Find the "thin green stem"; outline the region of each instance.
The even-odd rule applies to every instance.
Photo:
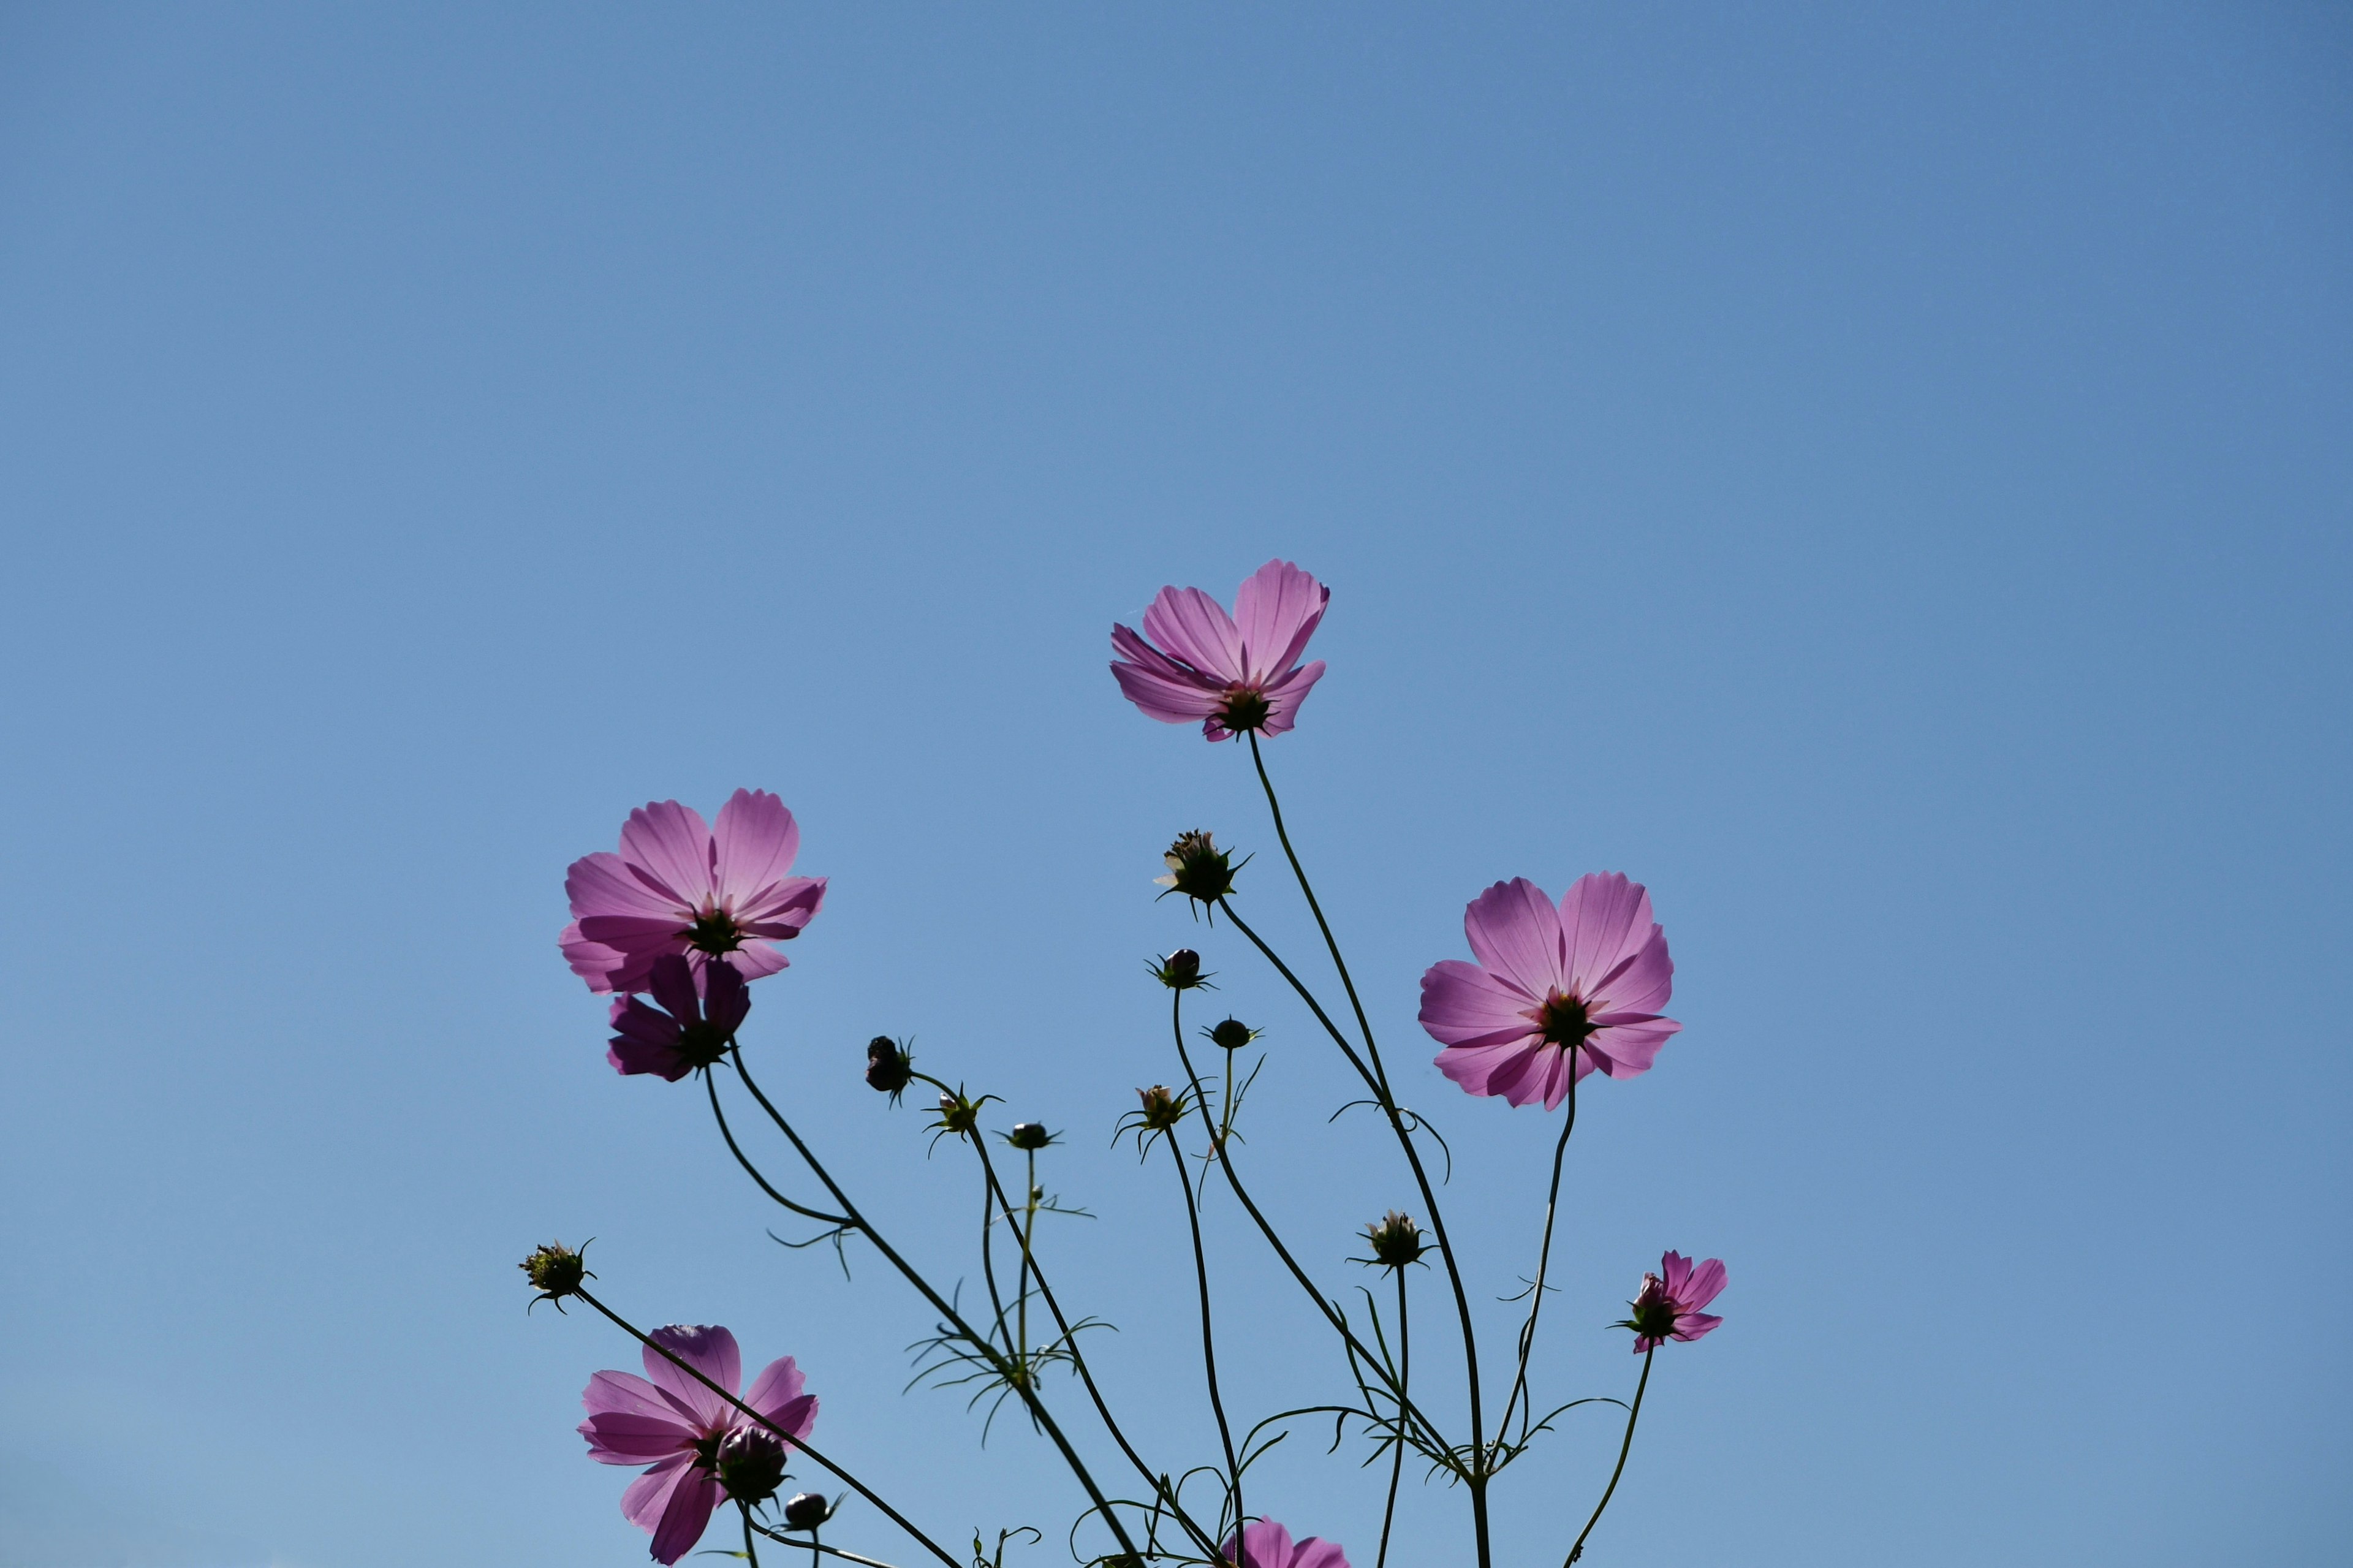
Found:
[[[1229,1504],[1236,1531],[1241,1530],[1244,1521],[1240,1466],[1219,1387],[1212,1326],[1212,1308],[1198,1208],[1182,1150],[1177,1146],[1172,1128],[1166,1138],[1184,1197],[1196,1266],[1203,1352],[1208,1395],[1218,1426],[1229,1479]]]
[[[1546,1285],[1566,1148],[1574,1127],[1577,1110],[1577,1069],[1579,1047],[1572,1046],[1568,1051],[1568,1082],[1566,1120],[1556,1145],[1553,1163],[1538,1267],[1534,1282],[1529,1314],[1519,1339],[1517,1369],[1514,1385],[1498,1424],[1498,1443],[1505,1442],[1514,1406],[1526,1394],[1527,1371]],[[1532,1399],[1528,1410],[1523,1412],[1524,1428],[1532,1411]]]
[[[1627,1462],[1649,1375],[1657,1347],[1654,1343],[1645,1353],[1636,1394],[1630,1408],[1629,1418],[1620,1453],[1608,1486],[1593,1514],[1577,1539],[1565,1561],[1564,1568],[1579,1561],[1585,1542],[1609,1504]]]
[[[813,1537],[809,1544],[814,1557],[818,1554],[839,1558],[863,1568],[894,1568],[892,1565],[877,1559],[819,1543]],[[754,1531],[762,1536],[781,1544],[797,1545],[791,1538],[767,1526],[754,1525]]]
[[[758,1087],[746,1067],[743,1051],[737,1047],[729,1056],[744,1085],[806,1164],[827,1189],[848,1219],[950,1325],[988,1359],[997,1373],[1013,1385],[1033,1419],[1047,1435],[1127,1555],[1140,1555],[1131,1537],[1090,1470],[1028,1379],[1011,1376],[1012,1369],[989,1339],[979,1334],[934,1286],[884,1239],[877,1227],[866,1218],[805,1142]]]
[[[706,1069],[702,1073],[717,1124],[728,1147],[737,1162],[767,1196],[789,1211],[818,1222],[837,1226],[848,1226],[850,1221],[801,1205],[786,1197],[771,1184],[744,1153],[733,1134],[717,1095],[715,1074]]]
[[[952,1568],[965,1567],[859,1479],[813,1448],[803,1436],[788,1431],[765,1414],[744,1403],[733,1390],[723,1387],[697,1368],[623,1318],[584,1288],[573,1293],[645,1347],[649,1348],[725,1401],[728,1405],[788,1443],[851,1488],[925,1549]]]
[[[1401,1422],[1393,1458],[1392,1473],[1388,1482],[1376,1568],[1385,1568],[1406,1448]],[[1407,1289],[1404,1268],[1393,1268],[1398,1286],[1398,1379],[1400,1392],[1409,1385],[1410,1357]]]
[[[750,1568],[757,1568],[756,1551],[749,1505],[739,1500],[738,1504],[742,1519],[745,1556]]]

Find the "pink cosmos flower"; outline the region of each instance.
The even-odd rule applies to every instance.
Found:
[[[588,1417],[578,1428],[594,1460],[612,1465],[650,1465],[623,1494],[622,1512],[652,1535],[651,1556],[664,1564],[674,1563],[695,1545],[724,1492],[718,1478],[721,1445],[742,1428],[761,1429],[725,1401],[649,1346],[642,1353],[647,1377],[610,1370],[595,1373],[583,1396]],[[806,1436],[818,1410],[817,1398],[803,1393],[804,1379],[792,1357],[771,1362],[743,1396],[744,1402],[792,1436]],[[655,1331],[650,1337],[731,1393],[739,1387],[741,1366],[737,1342],[725,1327],[671,1326]]]
[[[595,992],[629,993],[646,989],[653,960],[666,954],[684,954],[698,970],[718,958],[750,981],[776,973],[789,963],[773,943],[797,937],[822,905],[826,880],[788,875],[798,847],[799,834],[790,811],[771,793],[739,790],[721,808],[715,833],[697,812],[674,801],[654,802],[632,813],[621,832],[618,854],[591,854],[570,866],[565,883],[575,921],[560,935],[560,945],[573,968]]]
[[[722,963],[696,971],[683,955],[665,954],[653,960],[646,983],[661,1011],[628,995],[616,998],[609,1019],[616,1032],[608,1044],[607,1060],[622,1075],[651,1073],[674,1083],[693,1070],[713,1065],[724,1057],[728,1043],[747,1015],[750,1004],[746,982],[733,966]]]
[[[1222,1548],[1221,1556],[1238,1568],[1349,1568],[1340,1545],[1312,1537],[1294,1543],[1286,1527],[1271,1520],[1261,1520],[1240,1531],[1239,1557],[1236,1538],[1229,1536]]]
[[[1726,1287],[1726,1268],[1720,1259],[1710,1258],[1694,1267],[1690,1259],[1672,1250],[1663,1255],[1661,1274],[1646,1273],[1629,1319],[1618,1325],[1636,1331],[1635,1352],[1641,1353],[1672,1339],[1686,1342],[1697,1341],[1721,1323],[1723,1318],[1701,1312]]]
[[[1478,964],[1448,959],[1431,966],[1423,976],[1420,1023],[1443,1046],[1435,1064],[1471,1094],[1502,1096],[1515,1107],[1541,1100],[1548,1110],[1567,1093],[1572,1054],[1577,1080],[1597,1068],[1616,1079],[1648,1071],[1660,1047],[1682,1025],[1659,1014],[1672,993],[1672,964],[1645,889],[1616,872],[1580,877],[1555,908],[1546,894],[1524,878],[1493,885],[1466,907],[1465,931]]]
[[[1201,721],[1206,738],[1214,742],[1253,729],[1272,737],[1292,728],[1297,710],[1326,667],[1321,660],[1301,667],[1297,662],[1329,603],[1329,590],[1290,562],[1271,561],[1239,587],[1232,616],[1202,589],[1164,587],[1144,615],[1144,636],[1117,624],[1111,634],[1116,655],[1112,669],[1124,695],[1148,716],[1170,724]]]

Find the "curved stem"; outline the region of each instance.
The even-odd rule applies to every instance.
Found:
[[[1229,1147],[1222,1137],[1213,1140],[1213,1152],[1228,1184],[1276,1255],[1344,1342],[1350,1353],[1369,1366],[1380,1367],[1385,1363],[1354,1334],[1343,1314],[1326,1298],[1289,1249],[1247,1191],[1231,1162]],[[1181,1026],[1182,991],[1173,992],[1172,1026],[1176,1052],[1197,1104],[1208,1103],[1203,1085],[1189,1058]],[[1438,1452],[1451,1453],[1452,1448],[1429,1418],[1392,1384],[1390,1391],[1399,1398],[1402,1408]]]
[[[1609,1504],[1627,1462],[1651,1363],[1657,1347],[1654,1343],[1644,1354],[1644,1360],[1636,1394],[1630,1406],[1626,1432],[1617,1464],[1608,1486],[1593,1514],[1577,1539],[1565,1561],[1564,1568],[1578,1561],[1585,1542]]]
[[[1572,1046],[1568,1052],[1569,1086],[1567,1096],[1567,1115],[1554,1157],[1538,1268],[1535,1279],[1528,1318],[1520,1335],[1516,1377],[1498,1424],[1498,1442],[1504,1441],[1509,1428],[1514,1405],[1525,1395],[1528,1366],[1545,1289],[1566,1147],[1574,1127],[1577,1110],[1577,1056],[1581,1047]],[[1532,1410],[1532,1399],[1528,1410],[1522,1411],[1524,1427]]]
[[[820,1543],[813,1537],[809,1543],[814,1557],[818,1554],[839,1558],[863,1568],[894,1568],[892,1565],[880,1560]],[[791,1539],[766,1526],[754,1525],[755,1532],[767,1539],[786,1545],[797,1545]]]
[[[745,1155],[733,1137],[716,1092],[715,1074],[706,1069],[703,1073],[712,1110],[726,1144],[738,1163],[767,1196],[788,1210],[818,1222],[839,1227],[849,1226],[851,1222],[840,1216],[827,1214],[799,1204],[786,1197],[771,1184]]]
[[[1489,1568],[1492,1559],[1485,1482],[1487,1473],[1475,1326],[1459,1267],[1448,1239],[1442,1215],[1409,1132],[1397,1109],[1369,1022],[1344,958],[1289,837],[1254,729],[1246,732],[1254,765],[1267,800],[1278,837],[1341,979],[1371,1064],[1370,1079],[1419,1184],[1455,1294],[1463,1348],[1473,1459],[1467,1483],[1471,1495],[1479,1568]],[[1273,956],[1254,935],[1246,931],[1254,944]],[[1303,997],[1305,989],[1285,972]]]
[[[1219,1388],[1212,1329],[1212,1310],[1198,1207],[1182,1151],[1178,1148],[1172,1131],[1166,1140],[1184,1196],[1196,1265],[1201,1326],[1202,1347],[1208,1399],[1217,1423],[1229,1479],[1229,1504],[1236,1531],[1242,1530],[1244,1521],[1240,1467]]]
[[[1400,1427],[1393,1458],[1392,1473],[1388,1482],[1376,1568],[1385,1568],[1406,1446]],[[1404,1268],[1394,1268],[1398,1288],[1398,1305],[1399,1386],[1401,1391],[1409,1385],[1410,1355],[1407,1290]]]
[[[997,1374],[1014,1387],[1035,1421],[1044,1430],[1126,1554],[1140,1555],[1125,1528],[1079,1454],[1026,1378],[1015,1379],[1014,1370],[990,1340],[976,1332],[937,1289],[883,1238],[751,1077],[739,1047],[730,1051],[730,1058],[748,1090],[836,1202],[849,1221],[958,1333],[987,1357]]]
[[[985,1281],[992,1307],[993,1319],[997,1334],[1006,1334],[1006,1315],[995,1273],[993,1258],[993,1232],[995,1218],[993,1183],[985,1180],[983,1190],[983,1227],[981,1235],[981,1248]]]
[[[911,1537],[951,1568],[965,1567],[857,1478],[810,1447],[806,1438],[783,1427],[627,1321],[584,1288],[573,1293],[644,1346],[649,1348],[725,1401],[731,1406],[781,1438],[853,1489]]]

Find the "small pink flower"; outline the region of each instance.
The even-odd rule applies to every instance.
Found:
[[[1336,1543],[1312,1537],[1294,1543],[1286,1527],[1271,1520],[1261,1520],[1240,1531],[1239,1556],[1236,1539],[1229,1535],[1220,1552],[1225,1561],[1238,1568],[1349,1568],[1342,1548]]]
[[[1636,1331],[1635,1352],[1641,1353],[1671,1339],[1686,1342],[1697,1341],[1721,1323],[1723,1318],[1701,1312],[1726,1286],[1726,1269],[1721,1259],[1708,1259],[1695,1266],[1677,1251],[1663,1254],[1661,1274],[1646,1273],[1637,1298],[1630,1304],[1630,1317],[1618,1325]]]
[[[647,1377],[610,1370],[595,1373],[583,1396],[588,1417],[578,1428],[598,1463],[650,1466],[624,1493],[624,1515],[652,1535],[651,1556],[664,1564],[674,1563],[694,1546],[724,1493],[718,1478],[721,1445],[744,1427],[759,1428],[738,1410],[649,1346],[642,1353]],[[803,1392],[804,1377],[789,1356],[772,1363],[760,1373],[742,1400],[791,1436],[805,1436],[813,1426],[818,1401]],[[734,1338],[725,1328],[675,1325],[655,1331],[650,1338],[732,1393],[740,1384],[740,1353]]]
[[[619,854],[593,853],[570,866],[565,881],[575,921],[561,933],[560,945],[573,968],[595,992],[628,993],[646,990],[654,959],[666,954],[684,954],[698,970],[718,958],[750,981],[776,973],[789,963],[773,943],[797,937],[822,905],[826,880],[789,875],[800,837],[792,815],[774,795],[738,789],[721,809],[715,833],[695,811],[674,801],[657,802],[632,812],[620,835]]]
[[[1645,889],[1616,872],[1580,877],[1555,908],[1546,894],[1524,878],[1493,885],[1466,907],[1465,931],[1478,964],[1451,959],[1433,965],[1423,976],[1420,1023],[1443,1046],[1435,1065],[1471,1094],[1502,1096],[1516,1107],[1542,1100],[1547,1110],[1556,1107],[1567,1090],[1571,1054],[1577,1080],[1597,1068],[1616,1079],[1647,1071],[1662,1044],[1682,1026],[1657,1012],[1670,999],[1673,967]]]
[[[729,1042],[749,1012],[747,983],[733,966],[722,963],[696,970],[683,955],[666,954],[652,960],[647,984],[661,1011],[631,996],[617,997],[612,1005],[610,1023],[616,1032],[608,1044],[607,1060],[622,1075],[654,1074],[674,1083],[694,1069],[711,1067],[724,1058]]]
[[[1117,624],[1111,634],[1117,657],[1111,668],[1124,695],[1148,716],[1170,724],[1201,721],[1205,736],[1213,742],[1252,729],[1271,736],[1292,729],[1297,710],[1325,668],[1323,661],[1297,664],[1328,603],[1329,590],[1289,562],[1271,561],[1239,587],[1232,616],[1202,589],[1164,587],[1144,615],[1144,636]]]

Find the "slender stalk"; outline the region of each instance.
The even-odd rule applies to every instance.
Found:
[[[1385,1363],[1350,1329],[1345,1318],[1303,1269],[1247,1191],[1232,1163],[1229,1148],[1221,1137],[1213,1144],[1213,1152],[1229,1185],[1277,1256],[1353,1354],[1377,1369]],[[1207,1104],[1203,1085],[1189,1058],[1181,1026],[1182,991],[1173,992],[1172,1027],[1176,1051],[1197,1104]],[[1392,1384],[1391,1392],[1399,1397],[1401,1406],[1437,1450],[1451,1453],[1451,1447],[1431,1421]]]
[[[1385,1568],[1406,1447],[1401,1425],[1393,1458],[1392,1473],[1388,1482],[1376,1568]],[[1397,1278],[1398,1305],[1399,1386],[1401,1393],[1409,1384],[1410,1354],[1408,1313],[1408,1295],[1404,1268],[1393,1269]]]
[[[809,1543],[814,1557],[818,1554],[839,1558],[863,1568],[894,1568],[892,1565],[877,1559],[821,1544],[813,1538]],[[765,1526],[754,1525],[757,1533],[774,1542],[789,1545],[799,1544],[789,1538]]]
[[[800,1205],[786,1196],[772,1184],[745,1155],[733,1137],[716,1092],[715,1073],[705,1070],[703,1074],[714,1116],[728,1147],[738,1163],[767,1196],[791,1212],[827,1225],[840,1226],[850,1224],[847,1219]]]
[[[750,1568],[757,1568],[757,1560],[749,1506],[739,1500],[738,1505],[742,1519],[745,1556]]]
[[[1645,1353],[1636,1394],[1630,1406],[1626,1431],[1616,1468],[1606,1489],[1593,1514],[1577,1539],[1565,1561],[1564,1568],[1578,1561],[1585,1542],[1609,1504],[1627,1462],[1649,1374],[1657,1346],[1653,1344]]]
[[[1031,1241],[1039,1203],[1039,1190],[1035,1174],[1035,1152],[1027,1151],[1025,1216],[1020,1234],[1021,1268],[1017,1286],[1017,1307],[1021,1362],[1027,1370],[1029,1342],[1027,1330],[1028,1304],[1032,1260]]]
[[[993,1233],[995,1219],[993,1184],[985,1181],[983,1188],[983,1226],[981,1236],[981,1251],[986,1285],[991,1303],[996,1332],[1006,1333],[1006,1315],[996,1277],[993,1259]]]
[[[1184,1196],[1196,1265],[1206,1381],[1208,1398],[1218,1426],[1229,1479],[1229,1504],[1236,1531],[1241,1530],[1244,1520],[1240,1467],[1219,1388],[1212,1326],[1212,1308],[1198,1208],[1183,1153],[1170,1131],[1166,1142]]]
[[[1514,1405],[1525,1395],[1528,1366],[1544,1294],[1566,1148],[1574,1127],[1577,1110],[1577,1073],[1578,1045],[1568,1047],[1569,1085],[1567,1096],[1567,1114],[1554,1157],[1538,1268],[1535,1279],[1529,1314],[1519,1339],[1517,1369],[1513,1387],[1498,1424],[1498,1441],[1503,1443],[1509,1429]],[[1524,1427],[1532,1410],[1532,1398],[1528,1409],[1522,1412]]]
[[[1246,731],[1253,763],[1267,800],[1279,840],[1318,927],[1350,1003],[1370,1062],[1377,1097],[1388,1117],[1419,1187],[1455,1294],[1463,1347],[1473,1461],[1467,1483],[1471,1495],[1479,1568],[1490,1568],[1492,1554],[1486,1494],[1486,1460],[1475,1328],[1467,1294],[1435,1195],[1407,1127],[1398,1110],[1367,1016],[1338,945],[1283,824],[1279,800],[1266,769],[1255,730]],[[1272,956],[1254,934],[1247,932],[1253,943]],[[1303,996],[1305,990],[1285,971]]]
[[[1012,1385],[1040,1428],[1044,1430],[1127,1556],[1141,1554],[1090,1470],[1026,1376],[1017,1378],[992,1342],[979,1334],[934,1286],[884,1239],[877,1227],[867,1219],[805,1142],[762,1091],[749,1072],[739,1047],[729,1055],[744,1085],[806,1164],[827,1189],[848,1219],[950,1325],[989,1359],[994,1369]]]
[[[791,1445],[851,1488],[925,1549],[952,1568],[965,1568],[963,1564],[860,1480],[811,1447],[804,1436],[789,1432],[669,1349],[624,1319],[584,1288],[573,1293],[643,1345],[649,1348],[725,1401],[728,1405]]]

